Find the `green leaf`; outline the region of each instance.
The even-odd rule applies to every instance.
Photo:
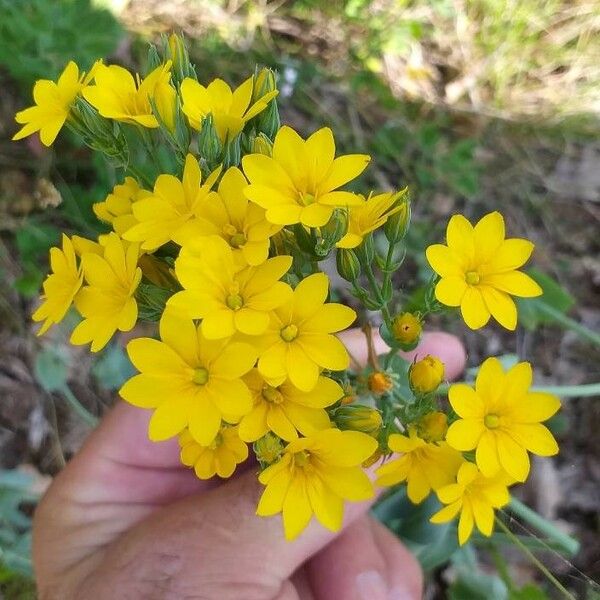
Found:
[[[479,570],[465,570],[460,571],[458,578],[453,582],[448,591],[448,598],[451,600],[463,600],[467,599],[472,600],[509,600],[508,591],[506,585],[498,576],[486,574]]]
[[[537,586],[533,584],[528,584],[518,590],[512,590],[509,595],[509,600],[549,600],[548,596],[542,589]]]
[[[135,373],[135,371],[129,359],[121,346],[117,345],[110,345],[101,355],[92,368],[92,373],[97,380],[100,387],[109,390],[115,390],[121,387],[121,385]]]
[[[51,346],[43,350],[37,355],[34,366],[34,372],[36,379],[43,389],[49,392],[63,390],[67,381],[68,371],[68,356],[64,348]]]

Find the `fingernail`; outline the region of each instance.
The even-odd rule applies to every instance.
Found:
[[[389,599],[387,583],[380,573],[374,570],[371,570],[360,573],[356,578],[356,586],[358,594],[358,598],[361,600],[387,600]]]
[[[387,600],[417,600],[416,597],[403,586],[394,586],[390,591],[387,596]]]

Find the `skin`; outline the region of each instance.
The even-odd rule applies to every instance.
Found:
[[[344,529],[335,535],[313,521],[294,543],[285,542],[280,517],[260,518],[254,512],[262,487],[256,479],[256,466],[249,463],[231,480],[198,481],[193,472],[180,464],[177,440],[153,444],[146,437],[150,412],[118,402],[63,471],[55,478],[35,513],[33,532],[33,559],[40,600],[110,599],[177,600],[205,599],[234,600],[408,600],[422,597],[422,574],[416,560],[388,530],[367,514],[370,503],[347,503]],[[465,351],[456,338],[443,333],[427,333],[418,349],[407,355],[410,359],[431,354],[439,356],[446,365],[446,377],[451,380],[461,372],[465,363]],[[352,329],[341,336],[357,360],[365,362],[367,353],[363,333]],[[386,344],[375,338],[376,349],[383,353]]]

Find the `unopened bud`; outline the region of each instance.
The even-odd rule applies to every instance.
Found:
[[[340,401],[340,405],[347,405],[353,403],[356,399],[356,391],[352,385],[348,383],[342,384],[344,395]]]
[[[198,136],[198,147],[199,153],[207,162],[210,165],[216,164],[222,151],[222,145],[213,122],[212,114],[208,114],[203,120],[201,129]]]
[[[370,374],[368,378],[368,387],[371,392],[377,395],[383,394],[389,391],[393,388],[393,380],[386,372],[377,371]]]
[[[395,340],[404,346],[409,346],[416,345],[420,337],[422,331],[422,327],[420,319],[412,313],[406,312],[395,317],[392,322],[392,333]]]
[[[252,146],[252,152],[264,155],[270,157],[272,156],[273,143],[265,134],[259,133],[254,139]]]
[[[350,430],[363,432],[373,436],[377,435],[383,423],[381,415],[379,411],[371,407],[360,405],[349,405],[340,407],[336,410],[333,416],[333,420],[341,430]]]
[[[320,228],[320,236],[315,247],[315,252],[318,256],[323,258],[329,254],[336,244],[345,234],[347,230],[348,214],[346,210],[335,210],[327,224]]]
[[[410,385],[413,391],[418,394],[426,394],[434,391],[440,384],[444,377],[444,365],[440,359],[432,355],[428,355],[421,360],[416,362],[410,367],[409,374]]]
[[[445,413],[439,411],[435,411],[430,413],[425,414],[416,424],[418,436],[428,442],[438,442],[444,440],[448,428],[447,417]]]
[[[356,254],[352,249],[348,249],[338,248],[336,254],[336,262],[337,270],[340,276],[347,281],[352,282],[356,281],[360,277],[361,271],[360,263]]]
[[[401,206],[400,210],[391,215],[387,220],[384,226],[384,233],[389,243],[393,244],[398,242],[403,239],[407,232],[410,221],[411,211],[410,206],[410,202],[408,194],[408,188],[406,188],[398,193],[398,199],[397,201]]]
[[[270,432],[269,432],[252,444],[258,461],[263,465],[269,465],[275,462],[281,455],[284,449],[283,443],[279,437]]]

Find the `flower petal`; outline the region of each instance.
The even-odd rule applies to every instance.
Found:
[[[475,448],[484,432],[485,428],[481,420],[469,419],[459,419],[449,426],[446,436],[446,441],[452,447],[460,451],[468,451]]]
[[[444,277],[436,284],[435,291],[435,296],[438,301],[447,306],[457,307],[460,306],[465,293],[468,287],[466,282],[463,276],[451,276],[449,277]]]
[[[457,414],[464,419],[473,418],[483,418],[485,405],[480,397],[470,385],[461,383],[451,385],[448,394],[449,400],[452,407]]]
[[[529,458],[525,449],[519,444],[509,435],[503,432],[498,432],[496,437],[498,450],[499,461],[502,467],[511,477],[520,482],[525,481],[529,473],[530,467]]]
[[[461,301],[461,313],[464,320],[468,327],[475,330],[481,328],[486,325],[490,317],[490,313],[485,304],[481,293],[476,287],[468,287],[465,291],[464,295]]]
[[[515,303],[509,295],[490,286],[481,284],[478,288],[481,292],[485,304],[488,310],[491,314],[502,326],[511,331],[515,330],[517,323],[517,309]]]

